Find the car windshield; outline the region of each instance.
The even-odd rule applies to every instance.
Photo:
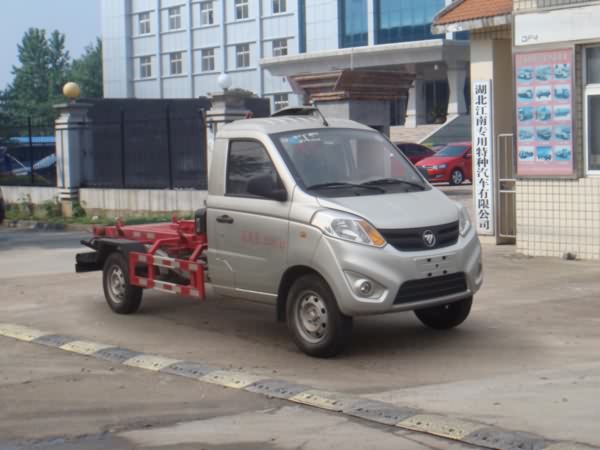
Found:
[[[304,130],[282,133],[273,136],[273,140],[286,160],[297,182],[306,190],[320,189],[344,191],[360,189],[366,195],[374,195],[390,192],[401,192],[428,189],[418,171],[399,153],[396,147],[376,131],[327,128],[329,129]],[[327,192],[327,195],[342,195]],[[372,189],[375,185],[379,189]]]
[[[460,145],[448,145],[437,153],[436,156],[452,157],[461,156],[468,148],[468,146]]]

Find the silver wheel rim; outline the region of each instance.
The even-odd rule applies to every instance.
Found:
[[[452,176],[454,184],[460,184],[462,181],[462,173],[459,171],[455,171]]]
[[[297,326],[303,339],[311,343],[318,343],[325,339],[329,325],[328,322],[329,318],[326,304],[319,295],[314,292],[306,292],[302,294],[296,310],[297,318]]]
[[[125,295],[126,283],[124,272],[122,270],[119,266],[113,266],[110,270],[108,280],[108,286],[111,298],[112,301],[117,304],[121,303],[124,299]]]

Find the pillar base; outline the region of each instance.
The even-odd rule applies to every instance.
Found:
[[[61,206],[61,210],[63,217],[70,218],[74,216],[75,209],[79,207],[79,189],[70,188],[72,189],[61,189],[59,192],[58,199]]]

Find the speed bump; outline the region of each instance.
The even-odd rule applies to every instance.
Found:
[[[229,388],[240,389],[269,397],[276,398],[366,420],[375,423],[393,426],[399,429],[414,431],[469,444],[482,448],[505,450],[600,450],[589,445],[572,442],[559,442],[548,440],[533,434],[501,429],[472,421],[432,414],[409,407],[396,405],[341,393],[318,390],[308,386],[291,383],[285,380],[252,374],[240,371],[215,368],[203,363],[179,360],[140,352],[112,345],[85,340],[75,337],[49,333],[16,324],[0,323],[0,335],[26,342],[54,347],[66,351],[117,363],[133,368],[185,377]]]

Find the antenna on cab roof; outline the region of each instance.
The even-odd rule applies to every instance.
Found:
[[[329,124],[325,117],[319,109],[315,101],[311,99],[310,104],[313,108],[314,106],[315,111],[318,113],[322,120],[324,126],[329,127]]]

